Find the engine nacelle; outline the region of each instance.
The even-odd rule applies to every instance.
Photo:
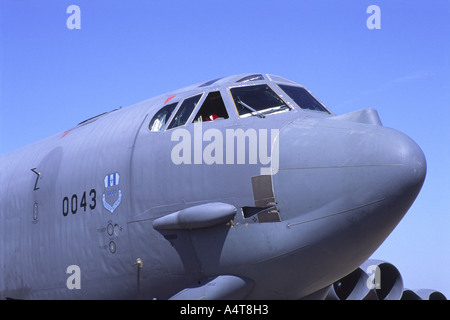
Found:
[[[401,297],[404,289],[402,276],[398,270],[394,265],[382,260],[367,260],[361,267],[367,272],[369,277],[368,286],[370,289],[366,297],[363,298],[366,300],[399,300]]]
[[[393,264],[380,260],[367,260],[365,263],[348,275],[337,281],[330,286],[329,292],[326,298],[328,300],[447,300],[444,294],[438,291],[429,289],[422,289],[416,290],[404,289],[402,276],[397,268]]]
[[[331,286],[327,297],[325,298],[328,300],[360,300],[364,298],[369,292],[369,287],[367,286],[367,282],[369,278],[368,274],[360,268],[356,268],[353,272],[341,279],[337,281]]]
[[[423,289],[413,290],[405,289],[403,293],[401,300],[447,300],[447,299],[444,294],[438,291],[430,289]]]
[[[332,300],[399,300],[403,293],[403,280],[400,273],[395,266],[387,262],[379,260],[367,260],[365,263],[348,275],[337,281],[331,287],[327,299]]]

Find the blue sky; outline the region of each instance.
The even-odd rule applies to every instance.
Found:
[[[120,106],[124,107],[181,87],[219,77],[244,72],[260,72],[277,74],[303,84],[337,115],[369,107],[377,109],[384,125],[395,128],[409,135],[421,146],[427,158],[428,172],[424,186],[416,201],[401,223],[373,256],[394,263],[399,269],[408,288],[432,288],[440,290],[450,298],[450,200],[450,2],[445,0],[424,1],[338,0],[309,1],[221,0],[210,1],[114,0],[0,0],[0,153],[5,153],[67,129],[88,118]],[[65,12],[72,3],[81,9],[81,29],[69,30],[65,24],[70,15]],[[380,7],[381,29],[370,30],[365,23],[371,14],[365,13],[370,4]]]

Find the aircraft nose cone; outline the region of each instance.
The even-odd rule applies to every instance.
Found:
[[[295,262],[296,267],[300,269],[310,257],[314,257],[308,268],[298,272],[305,275],[313,269],[324,277],[319,280],[311,276],[314,281],[321,281],[326,278],[340,278],[339,272],[345,276],[345,270],[349,272],[369,258],[394,229],[409,209],[419,193],[426,175],[426,159],[420,147],[410,138],[401,132],[378,125],[335,120],[300,119],[289,123],[279,131],[279,170],[271,176],[274,196],[281,221],[286,221],[290,238],[297,246],[306,245],[304,251],[299,251],[298,258]],[[336,274],[332,275],[329,268],[323,266],[338,265],[342,266],[335,268]]]
[[[362,208],[369,210],[380,218],[386,218],[385,222],[398,223],[414,201],[422,186],[426,173],[426,160],[421,148],[408,136],[396,130],[374,125],[355,124],[347,122],[329,121],[315,122],[308,120],[294,122],[280,130],[279,139],[279,170],[273,177],[273,188],[282,219],[293,219],[308,221],[329,216],[335,216]]]
[[[399,166],[398,171],[393,177],[395,180],[393,182],[394,187],[398,188],[400,193],[404,193],[415,199],[423,184],[426,174],[427,169],[426,160],[423,152],[419,146],[410,138],[404,134],[394,130],[392,130],[387,136],[386,143],[383,149],[385,161],[392,161],[392,164],[395,164]]]

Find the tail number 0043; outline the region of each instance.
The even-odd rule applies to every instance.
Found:
[[[78,195],[74,194],[70,197],[64,197],[62,201],[62,212],[63,216],[67,216],[70,212],[75,215],[79,210],[83,210],[85,213],[87,209],[94,210],[96,206],[96,189],[91,189],[89,193],[89,198],[87,195],[87,191],[83,192],[80,202],[78,202]]]

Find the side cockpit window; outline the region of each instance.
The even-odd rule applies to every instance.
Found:
[[[288,106],[283,99],[266,84],[260,85],[246,86],[231,88],[230,91],[235,105],[240,117],[254,115],[263,118],[267,114],[283,111],[290,111],[291,107]]]
[[[184,100],[178,109],[177,113],[175,115],[172,120],[167,129],[171,129],[177,127],[185,125],[190,116],[200,100],[203,94],[203,93],[184,99]]]
[[[199,122],[212,121],[220,119],[228,119],[228,114],[225,105],[221,96],[220,92],[216,91],[217,92],[210,92],[206,98],[200,109],[194,118],[193,122]]]
[[[149,125],[149,130],[153,132],[160,131],[162,131],[164,128],[171,115],[177,104],[178,103],[173,103],[163,107],[163,108],[158,111],[152,119]]]
[[[279,84],[279,86],[298,106],[303,109],[322,112],[331,113],[327,109],[308,92],[305,88],[301,87],[286,85]]]

